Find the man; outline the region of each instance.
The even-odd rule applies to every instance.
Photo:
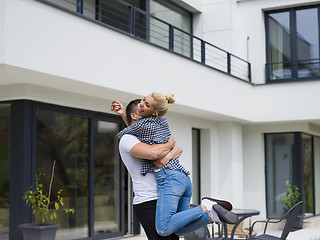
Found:
[[[155,227],[155,220],[156,204],[158,196],[157,195],[157,183],[154,173],[150,173],[144,176],[139,172],[141,171],[142,159],[154,159],[154,162],[157,167],[162,167],[172,158],[179,157],[182,152],[181,148],[175,144],[173,138],[170,138],[169,142],[165,144],[150,145],[140,142],[136,136],[126,134],[122,137],[119,144],[119,150],[123,161],[130,174],[132,179],[134,196],[133,201],[133,208],[136,215],[143,227],[149,240],[179,240],[178,236],[174,234],[164,237],[158,234]],[[139,117],[136,113],[140,99],[138,99],[130,102],[126,108],[126,117],[122,107],[115,107],[114,111],[122,116],[127,125],[130,125],[137,121]]]

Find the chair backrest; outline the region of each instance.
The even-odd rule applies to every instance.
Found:
[[[295,222],[298,216],[298,215],[302,213],[303,202],[301,201],[300,201],[291,208],[282,218],[282,219],[286,218],[286,223],[283,230],[281,237],[281,240],[285,240],[287,237]]]

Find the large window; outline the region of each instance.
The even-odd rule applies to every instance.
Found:
[[[53,162],[57,161],[52,192],[53,196],[60,188],[63,189],[63,194],[64,202],[66,207],[72,207],[76,209],[75,215],[65,215],[64,212],[60,212],[56,221],[62,226],[58,234],[60,239],[68,239],[84,237],[88,237],[88,209],[89,191],[88,187],[89,153],[88,149],[89,135],[89,122],[86,118],[53,112],[38,110],[36,114],[36,170],[37,174],[43,174],[41,180],[47,190],[50,180],[50,174]]]
[[[267,212],[268,218],[277,218],[283,215],[284,211],[283,207],[280,202],[280,199],[287,190],[286,181],[290,181],[290,183],[298,186],[301,195],[300,198],[304,203],[304,211],[305,217],[316,215],[320,213],[320,187],[319,183],[320,175],[320,156],[319,158],[320,141],[318,137],[303,133],[280,133],[276,134],[266,134],[265,137],[266,161],[266,182]]]
[[[9,240],[9,191],[10,175],[9,177],[10,169],[10,147],[11,111],[10,104],[0,104],[0,163],[1,167],[0,168],[0,240]]]
[[[177,28],[173,30],[174,48],[173,50],[176,52],[186,56],[191,57],[191,36],[185,33],[193,33],[192,32],[192,15],[187,11],[176,5],[171,2],[163,0],[150,0],[150,14],[168,23]],[[150,30],[151,36],[150,41],[167,48],[169,44],[169,39],[167,36],[169,32],[168,26],[162,24],[158,20],[151,18],[150,21]]]
[[[314,7],[302,8],[294,8],[282,11],[274,11],[266,13],[267,47],[267,82],[284,81],[302,79],[312,79],[320,77],[319,44],[319,6],[312,6]]]
[[[279,217],[283,215],[284,211],[283,207],[280,202],[280,197],[285,193],[287,188],[285,184],[288,179],[292,183],[296,184],[293,174],[294,162],[294,133],[287,133],[285,134],[267,134],[265,139],[266,149],[266,186],[267,208],[267,218],[275,218]]]
[[[117,134],[119,129],[118,124],[99,120],[96,120],[94,126],[94,146],[95,144],[94,153],[94,202],[94,231],[96,235],[104,233],[116,232],[120,231],[120,200],[120,189],[119,162],[118,141]]]
[[[64,208],[75,208],[75,214],[66,214],[62,211],[57,213],[57,219],[50,220],[49,223],[57,223],[61,225],[57,233],[57,238],[62,240],[73,239],[103,239],[122,236],[129,231],[125,223],[129,213],[125,208],[124,197],[128,193],[123,184],[125,172],[119,156],[117,133],[124,124],[119,116],[58,106],[25,100],[18,100],[7,103],[0,103],[0,236],[0,240],[21,239],[21,232],[17,226],[22,223],[40,222],[31,214],[31,210],[22,199],[22,195],[35,181],[35,175],[41,176],[39,181],[48,192],[53,165],[56,161],[51,197],[53,200],[58,190],[62,188],[62,196],[64,200]],[[10,196],[10,209],[9,206],[9,192]],[[10,169],[10,165],[14,167]]]

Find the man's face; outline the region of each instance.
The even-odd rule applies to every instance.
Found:
[[[142,117],[148,117],[154,115],[156,115],[154,105],[155,101],[152,96],[151,94],[142,99],[138,105],[138,107],[137,114],[141,116]]]

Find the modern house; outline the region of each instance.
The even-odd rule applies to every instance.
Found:
[[[175,139],[184,151],[179,161],[190,171],[193,184],[193,203],[197,204],[204,195],[230,200],[236,208],[258,209],[261,214],[256,218],[279,217],[284,211],[279,199],[287,191],[286,180],[298,186],[304,205],[305,218],[320,215],[320,61],[319,36],[320,2],[312,0],[58,0],[0,0],[0,240],[22,240],[18,224],[36,221],[22,199],[22,194],[35,182],[35,174],[44,173],[41,178],[44,184],[48,183],[53,161],[57,161],[53,192],[62,187],[65,204],[76,209],[75,215],[59,215],[56,221],[62,225],[58,232],[59,239],[104,239],[138,233],[139,226],[132,212],[132,191],[129,177],[119,155],[117,133],[125,126],[121,118],[110,110],[111,100],[118,100],[125,105],[134,98],[140,98],[152,92],[175,93],[176,103],[170,106],[166,116]]]

